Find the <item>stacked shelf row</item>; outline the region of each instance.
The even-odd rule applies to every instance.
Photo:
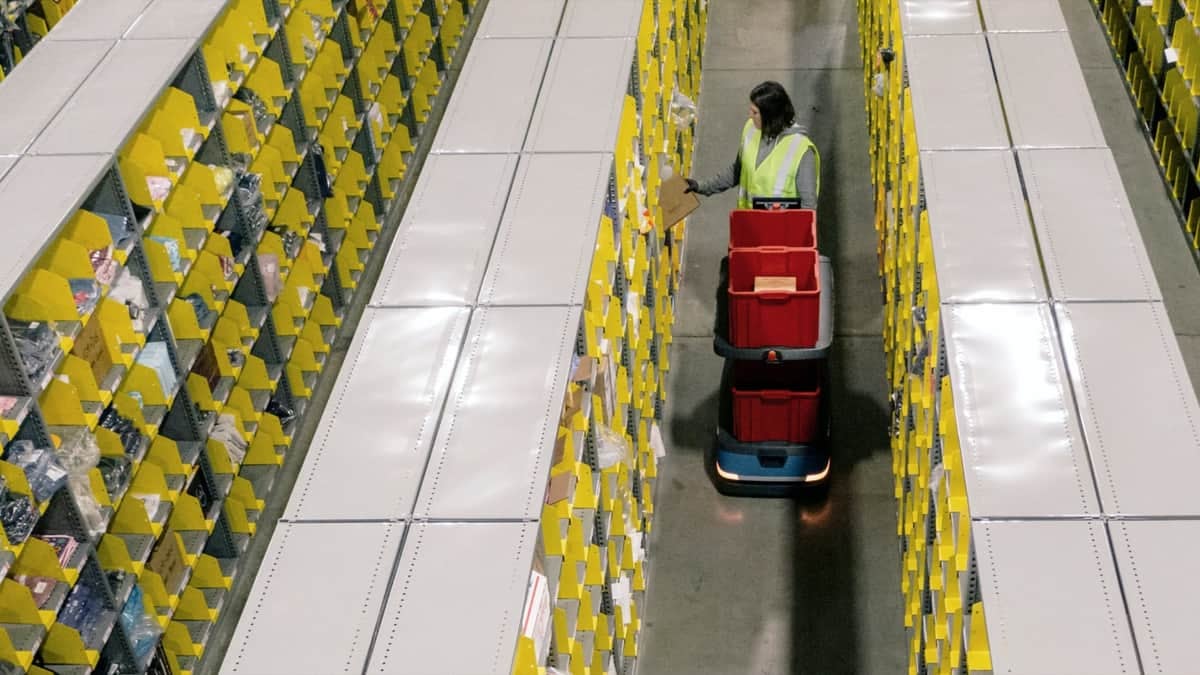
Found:
[[[4,407],[0,555],[0,663],[7,673],[193,673],[207,646],[275,480],[387,216],[393,206],[413,147],[465,25],[467,7],[455,2],[419,8],[407,2],[304,0],[156,0],[122,4],[86,3],[67,16],[0,88],[0,109],[21,111],[0,130],[0,208],[6,224],[0,275],[5,297],[0,388]]]
[[[1196,3],[1189,0],[1161,0],[1151,3],[1140,3],[1129,0],[1094,0],[1096,11],[1108,35],[1111,47],[1126,76],[1126,83],[1150,135],[1166,181],[1185,218],[1186,230],[1194,249],[1200,249],[1200,155],[1200,31]]]
[[[4,79],[63,18],[80,0],[10,0],[0,5],[0,82]],[[138,0],[141,6],[148,4],[149,0]]]
[[[867,0],[859,4],[885,317],[884,336],[892,394],[891,438],[911,673],[1176,673],[1191,670],[1188,607],[1197,597],[1189,581],[1197,556],[1196,522],[1200,507],[1187,475],[1200,466],[1199,408],[1111,152],[1106,148],[1057,1],[1034,0],[1017,3],[984,0],[975,8],[933,12],[924,2]],[[887,48],[895,55],[889,66],[878,51]]]
[[[345,668],[370,672],[515,673],[633,673],[636,669],[648,572],[646,536],[652,526],[662,412],[684,226],[662,228],[658,201],[664,166],[690,170],[693,125],[672,106],[675,95],[696,98],[705,15],[700,3],[680,0],[490,0],[392,247],[225,661],[223,673],[322,673]]]

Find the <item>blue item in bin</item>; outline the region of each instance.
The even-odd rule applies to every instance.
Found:
[[[150,236],[149,239],[163,245],[167,253],[170,264],[175,272],[182,272],[182,257],[179,242],[175,239],[168,237],[154,236]]]
[[[177,381],[177,376],[174,370],[167,347],[165,342],[147,342],[137,360],[139,364],[152,368],[157,375],[164,394],[169,394],[174,391]]]
[[[105,220],[116,248],[123,248],[136,233],[133,223],[129,218],[125,216],[96,212],[96,214]]]
[[[102,626],[105,607],[103,596],[92,588],[89,584],[80,582],[73,588],[58,616],[59,623],[75,629],[80,633],[85,645],[96,645],[99,632]]]
[[[66,484],[68,474],[52,451],[36,447],[32,441],[20,440],[10,444],[5,455],[5,460],[19,467],[24,471],[35,499],[39,502],[45,502]]]

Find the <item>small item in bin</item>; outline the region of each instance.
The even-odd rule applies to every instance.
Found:
[[[762,292],[796,292],[797,288],[797,281],[796,277],[771,276],[756,276],[755,279],[754,291],[757,293]]]

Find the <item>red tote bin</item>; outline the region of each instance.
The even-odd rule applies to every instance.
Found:
[[[775,347],[806,348],[814,346],[818,338],[820,305],[819,261],[817,251],[812,249],[764,249],[733,249],[729,256],[729,342],[736,347],[747,348]],[[755,291],[757,277],[795,277],[795,291]]]
[[[733,210],[730,215],[729,249],[744,248],[776,247],[817,249],[816,212],[811,210]]]
[[[821,431],[820,420],[820,363],[812,361],[781,364],[767,364],[756,362],[739,362],[735,364],[732,394],[733,402],[733,436],[743,443],[782,442],[794,444],[808,444],[816,442]]]

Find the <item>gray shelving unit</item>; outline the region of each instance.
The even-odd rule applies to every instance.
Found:
[[[609,153],[613,149],[623,109],[620,105],[629,85],[635,38],[557,39],[538,99],[524,150],[533,153]]]
[[[0,293],[6,299],[24,275],[32,260],[39,258],[60,228],[95,190],[113,161],[110,155],[65,155],[61,156],[24,156],[16,161],[0,183],[0,213],[7,214],[0,225],[0,236],[5,244],[0,247]],[[47,181],[47,176],[54,176],[54,181]]]
[[[1100,675],[1125,675],[1141,672],[1104,523],[1097,522],[1060,521],[1011,523],[999,522],[974,523],[973,529],[980,579],[988,619],[993,673],[1073,672]]]
[[[1012,136],[1012,145],[1017,148],[1103,148],[1107,146],[1069,35],[1065,30],[1043,32],[989,33],[988,38],[999,92],[1004,102],[1004,109]]]
[[[284,333],[297,318],[273,313],[257,250],[267,228],[254,225],[250,204],[229,193],[220,205],[204,204],[204,227],[185,226],[184,243],[196,254],[224,235],[233,251],[231,288],[212,291],[246,309],[247,327],[239,322],[233,350],[259,358],[271,385],[244,391],[257,415],[269,412],[281,420],[283,437],[252,463],[232,468],[207,445],[219,415],[197,406],[193,393],[209,339],[184,338],[168,308],[175,297],[187,312],[197,266],[182,259],[170,281],[151,276],[146,239],[162,211],[135,201],[117,158],[170,85],[191,97],[205,135],[190,163],[235,168],[221,114],[230,101],[218,101],[214,86],[201,44],[230,5],[230,0],[83,1],[0,85],[6,124],[0,131],[0,293],[7,301],[81,208],[131,226],[121,278],[134,279],[146,295],[139,338],[163,346],[174,387],[165,386],[166,405],[141,405],[153,433],[178,448],[180,469],[150,448],[147,435],[125,452],[139,472],[166,464],[164,479],[173,494],[148,515],[165,537],[117,527],[117,507],[101,508],[103,538],[86,529],[79,502],[63,489],[43,506],[37,533],[71,535],[80,545],[79,580],[100,596],[107,624],[85,644],[97,672],[144,673],[149,663],[135,658],[131,639],[117,618],[144,567],[178,534],[186,552],[188,573],[170,583],[166,593],[200,592],[209,608],[206,617],[185,616],[176,604],[153,607],[159,620],[186,631],[191,643],[173,638],[167,650],[183,670],[204,672],[197,653],[208,646],[229,595],[224,588],[198,587],[196,565],[209,563],[203,584],[254,572],[243,565],[251,536],[274,486],[293,431],[303,417],[319,372],[287,367],[302,338]],[[239,55],[245,68],[278,67],[286,92],[280,114],[257,120],[260,134],[288,129],[300,159],[287,162],[275,186],[300,195],[308,213],[299,243],[311,236],[320,241],[323,261],[314,282],[333,310],[326,323],[295,323],[319,331],[323,346],[336,341],[349,294],[338,282],[343,223],[330,224],[312,150],[323,120],[306,120],[297,85],[306,68],[292,63],[288,29],[292,6],[262,0],[261,15],[267,22],[251,37],[255,53]],[[272,554],[255,611],[294,615],[279,588],[298,578],[322,584],[322,593],[305,594],[322,611],[345,601],[345,580],[326,584],[338,568],[347,570],[354,612],[375,592],[380,610],[405,526],[399,522],[359,528],[304,529]],[[363,332],[356,355],[375,360],[369,371],[426,383],[430,371],[441,369],[441,391],[413,390],[412,416],[423,404],[431,421],[423,438],[419,422],[410,428],[417,451],[427,453],[470,310],[402,310],[378,322],[387,329]],[[40,400],[59,365],[35,379],[19,356],[12,329],[20,323],[8,315],[0,320],[0,394],[20,398],[17,438],[52,448],[51,435],[82,429],[83,425],[54,426]],[[296,507],[300,518],[326,507],[354,511],[410,512],[426,456],[419,455],[410,470],[413,483],[406,502],[395,494],[396,482],[365,467],[362,476],[380,477],[380,488],[361,503],[326,494],[329,484],[309,480],[309,503]],[[372,101],[360,87],[360,51],[351,32],[347,1],[334,1],[334,20],[320,32],[316,47],[337,45],[343,57],[344,81],[330,80],[363,122]],[[399,78],[406,108],[390,112],[415,141],[423,129],[414,112],[415,81],[399,53],[409,31],[396,1],[375,3],[398,44],[378,72]],[[362,156],[370,183],[352,203],[371,205],[377,226],[389,221],[400,196],[384,198],[377,174],[380,136],[358,132],[351,147]],[[365,660],[378,611],[349,634],[338,632],[351,623],[322,624],[325,615],[305,618],[303,628],[322,638],[308,643],[321,652],[330,637]],[[432,22],[438,56],[418,65],[441,80],[453,53],[440,14],[453,4],[470,16],[469,3],[451,0],[419,8]],[[298,672],[329,660],[280,660],[276,648],[257,653],[247,642],[241,672]],[[92,667],[57,663],[53,655],[39,651],[48,631],[39,624],[12,630],[25,650],[59,673],[91,672]],[[243,370],[239,362],[233,375],[205,381],[214,404],[228,413],[231,393]],[[107,574],[118,548],[125,546],[137,572],[117,583]],[[86,329],[82,320],[53,322],[58,344],[66,347]],[[340,442],[355,436],[332,434],[318,455],[366,458]],[[397,361],[394,351],[430,344],[429,359]],[[99,384],[115,389],[129,369],[122,359]],[[123,334],[120,355],[135,358],[147,350]],[[256,632],[273,640],[290,628],[281,620]],[[109,403],[82,401],[85,412],[98,415],[116,410]],[[388,382],[381,391],[389,414],[399,410]],[[104,488],[115,501],[132,489],[128,475],[123,486]],[[245,431],[258,430],[265,421],[246,414]],[[185,496],[202,511],[180,516]],[[437,363],[434,342],[441,335],[446,361]],[[385,458],[403,470],[404,453],[386,454]],[[298,254],[284,253],[279,262],[293,268]],[[357,261],[367,263],[371,252],[361,248]],[[312,312],[315,290],[302,305]],[[383,583],[364,586],[372,573]],[[381,335],[386,355],[373,341]],[[244,85],[244,73],[230,79]],[[327,355],[313,354],[321,366]]]
[[[1109,530],[1120,574],[1127,594],[1138,597],[1141,611],[1131,615],[1144,673],[1156,675],[1185,672],[1194,667],[1194,635],[1191,622],[1178,620],[1182,616],[1189,616],[1200,597],[1195,581],[1194,568],[1200,552],[1200,521],[1134,521],[1109,523]]]
[[[1083,435],[1074,411],[1075,403],[1051,310],[1045,303],[954,305],[947,308],[942,319],[946,337],[948,371],[954,390],[959,433],[972,516],[978,518],[1003,518],[1096,515],[1100,510]]]
[[[987,41],[983,35],[952,35],[933,37],[910,37],[905,39],[905,46],[914,116],[921,150],[1006,149],[1010,144],[999,96],[994,83]]]
[[[5,81],[5,86],[0,87],[0,109],[4,110],[4,124],[0,126],[0,154],[17,155],[24,153],[45,127],[113,46],[116,40],[94,40],[65,42],[47,41],[31,52]],[[29,91],[37,91],[40,95],[30,96]]]
[[[1110,194],[1123,188],[1111,150],[1101,149],[1022,150],[1018,154],[1052,295],[1060,301],[1160,301],[1162,297],[1131,207],[1125,199],[1078,199],[1080,194]]]
[[[448,305],[471,306],[477,299],[518,162],[518,155],[464,154],[431,154],[426,162],[370,301],[374,307]],[[468,189],[473,198],[463,198]]]
[[[538,532],[537,523],[503,522],[495,523],[418,523],[410,526],[370,660],[364,673],[383,675],[418,673],[425,675],[506,675],[511,672],[514,646],[523,619],[521,610],[528,586]]]
[[[432,149],[432,153],[515,153],[521,151],[539,88],[549,59],[553,41],[548,38],[531,39],[478,40],[466,61],[458,84],[460,95],[454,96],[447,110]]]
[[[634,83],[634,44],[641,17],[641,0],[602,3],[555,0],[490,0],[428,157],[321,422],[285,517],[290,527],[408,526],[381,605],[365,603],[378,629],[363,672],[471,675],[512,671],[531,572],[545,564],[540,525],[569,380],[583,351],[583,303],[604,215],[618,212],[613,154],[626,95]],[[260,618],[251,604],[239,624],[240,649],[256,654],[283,647],[272,637],[251,634]],[[360,645],[339,639],[321,657],[331,670],[360,669]],[[593,491],[601,488],[592,428],[572,431],[576,459],[593,470]],[[254,596],[304,594],[304,577],[257,580]],[[637,661],[619,639],[608,658],[614,672],[632,675]],[[592,506],[586,541],[605,541],[611,520]],[[282,567],[307,553],[289,546],[267,564]],[[280,635],[306,616],[271,613]],[[330,618],[365,612],[361,603],[327,608]],[[625,265],[613,265],[615,286],[626,293]],[[286,662],[308,672],[301,655]],[[558,571],[551,569],[551,587],[559,583]],[[606,605],[597,590],[596,610]]]
[[[480,303],[492,305],[582,305],[595,249],[599,227],[613,169],[613,156],[609,154],[554,154],[525,155],[519,164],[479,297]]]
[[[910,636],[919,673],[927,654],[957,654],[948,644],[965,643],[952,673],[1186,673],[1190,638],[1178,628],[1190,624],[1199,503],[1188,480],[1200,467],[1200,412],[1113,157],[1105,144],[1061,11],[1054,0],[981,1],[978,5],[926,0],[905,0],[900,9],[908,81],[920,155],[921,201],[926,211],[940,298],[940,342],[908,353],[910,373],[920,375],[926,358],[936,359],[935,378],[948,377],[955,417],[938,405],[932,411],[933,436],[928,451],[930,530],[905,535],[907,545],[919,540],[938,551],[916,564],[929,581],[962,580],[961,594],[924,591]],[[974,621],[985,619],[992,668],[967,665]],[[913,429],[927,400],[896,410],[894,433]],[[961,470],[967,493],[940,505],[946,477]],[[945,458],[949,427],[955,426],[962,468]],[[971,537],[967,548],[958,514],[969,512]],[[947,621],[936,614],[959,603],[963,612]],[[917,274],[912,298],[928,292],[927,281]],[[904,477],[902,501],[918,494]]]
[[[989,32],[994,33],[1017,32],[1066,32],[1067,26],[1060,5],[1053,0],[980,0],[979,4],[983,18]]]
[[[476,35],[479,44],[489,38],[554,38],[557,34],[567,0],[489,0],[488,10],[482,20]]]
[[[401,523],[279,523],[245,608],[250,620],[241,621],[219,672],[232,675],[286,675],[349,672],[361,672],[367,663],[380,608],[384,605],[390,577],[406,527]],[[303,587],[303,601],[295,592]]]
[[[930,221],[945,225],[932,240],[934,256],[938,264],[939,291],[944,302],[953,303],[991,302],[1036,302],[1046,300],[1047,296],[1037,245],[1031,227],[1020,177],[1013,153],[1005,151],[980,150],[967,152],[935,151],[921,153],[921,162]]]
[[[535,521],[540,517],[557,430],[558,413],[565,395],[581,314],[580,307],[488,307],[475,310],[449,394],[415,512],[417,519],[450,521],[481,520]]]
[[[466,308],[366,309],[322,418],[321,432],[313,439],[283,519],[293,521],[399,520],[409,518],[434,439],[438,419],[467,325],[469,312]]]
[[[1105,512],[1111,516],[1200,517],[1200,497],[1188,481],[1192,469],[1200,470],[1200,414],[1183,359],[1162,303],[1105,302],[1060,304],[1055,307],[1081,418]]]

